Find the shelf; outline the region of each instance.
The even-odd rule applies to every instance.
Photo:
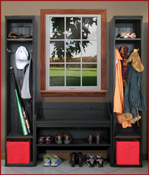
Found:
[[[57,120],[43,119],[39,119],[36,121],[37,127],[110,127],[111,125],[111,124],[110,120],[106,119],[98,120],[95,121],[91,120]]]
[[[136,133],[132,133],[120,132],[122,133],[118,133],[115,135],[115,139],[120,138],[135,138],[139,139],[142,137],[138,134]]]
[[[31,38],[29,39],[7,39],[8,42],[32,42],[34,40]]]
[[[12,132],[7,135],[7,139],[12,138],[33,138],[32,134],[26,135],[21,134],[21,133],[16,132]]]
[[[54,142],[50,144],[36,144],[36,146],[41,147],[64,147],[62,146],[66,147],[77,146],[81,147],[81,146],[85,147],[83,146],[88,147],[103,147],[101,146],[107,147],[105,146],[109,147],[110,146],[110,142],[109,144],[106,140],[102,140],[99,144],[97,144],[94,142],[91,144],[88,143],[87,139],[73,139],[71,143],[69,144],[63,144],[65,143],[61,144],[56,144],[58,143]]]

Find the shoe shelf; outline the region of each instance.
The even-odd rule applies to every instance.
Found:
[[[36,145],[38,152],[44,153],[47,150],[57,149],[68,150],[73,149],[94,150],[106,150],[106,154],[111,148],[111,135],[112,131],[111,122],[111,116],[109,108],[109,102],[37,102],[36,123]],[[57,133],[63,133],[61,134],[68,133],[71,137],[72,141],[68,144],[64,144],[64,137],[62,144],[58,144],[55,140]],[[53,137],[52,143],[48,144],[44,143],[42,144],[38,144],[38,139],[42,136],[49,136]],[[101,135],[101,140],[99,144],[97,144],[95,139],[96,135]],[[88,135],[92,135],[93,139],[92,144],[89,144]]]
[[[36,146],[41,147],[61,147],[65,146],[63,147],[67,146],[65,147],[77,146],[81,147],[81,146],[85,147],[83,146],[88,147],[108,147],[110,146],[110,142],[106,141],[108,140],[103,140],[98,144],[94,142],[91,144],[88,143],[87,139],[82,139],[78,138],[80,139],[75,138],[77,139],[72,139],[72,142],[69,144],[57,144],[55,141],[50,144],[36,144]]]

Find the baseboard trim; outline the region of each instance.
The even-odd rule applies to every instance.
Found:
[[[62,157],[65,157],[66,159],[69,159],[69,154],[68,154],[68,151],[66,152],[65,151],[58,151],[57,149],[55,152],[62,156]],[[142,154],[142,158],[143,160],[148,160],[148,154]],[[1,159],[5,159],[5,153],[1,153]],[[53,153],[52,151],[47,151],[47,153],[51,154],[50,153]],[[91,153],[93,153],[96,154],[96,152],[95,151]],[[106,154],[105,154],[105,152],[103,152],[104,153],[104,158]],[[64,156],[65,153],[66,155]],[[99,152],[98,152],[99,155]],[[90,151],[91,152],[91,151]],[[85,152],[84,152],[85,153]],[[43,155],[42,155],[43,156]],[[62,155],[63,155],[63,156]],[[65,156],[66,156],[66,157]]]
[[[5,159],[5,153],[1,153],[1,159]]]
[[[103,157],[105,159],[107,159],[107,150],[47,150],[46,153],[40,153],[39,155],[39,159],[43,159],[43,156],[46,154],[50,155],[54,154],[61,158],[62,159],[66,160],[70,160],[70,153],[73,152],[77,152],[75,153],[82,152],[83,155],[88,154],[92,155],[96,156],[94,155],[99,155]]]

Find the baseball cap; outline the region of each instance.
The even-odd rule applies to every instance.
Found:
[[[25,47],[24,46],[20,46],[16,51],[15,55],[16,61],[16,67],[19,69],[24,69],[24,68],[28,63],[28,53]]]

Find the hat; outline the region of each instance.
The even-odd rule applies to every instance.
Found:
[[[19,69],[24,69],[24,68],[28,63],[28,53],[25,47],[24,46],[20,46],[17,50],[15,54],[16,62],[16,67]]]

